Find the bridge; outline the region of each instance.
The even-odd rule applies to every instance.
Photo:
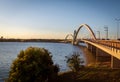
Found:
[[[92,30],[89,25],[85,24],[81,24],[77,30],[75,30],[73,34],[68,34],[65,38],[65,42],[70,35],[72,38],[71,44],[72,43],[74,45],[78,45],[81,41],[87,44],[87,48],[93,53],[94,53],[96,57],[102,55],[104,55],[100,53],[103,52],[110,56],[111,56],[111,68],[120,68],[120,41],[114,40],[97,40],[95,35],[93,31]],[[88,39],[79,40],[77,39],[79,32],[81,29],[82,28],[86,28],[90,34],[92,38],[88,40]],[[105,55],[104,57],[106,57]]]

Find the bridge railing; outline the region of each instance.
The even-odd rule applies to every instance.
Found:
[[[87,40],[92,42],[95,43],[96,43],[110,49],[111,50],[117,53],[119,52],[120,54],[120,41],[116,41],[106,40]]]

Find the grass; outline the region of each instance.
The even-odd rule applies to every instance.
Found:
[[[120,69],[116,69],[104,68],[95,68],[85,67],[87,68],[79,69],[81,70],[77,72],[67,71],[69,72],[64,72],[59,74],[57,80],[53,82],[120,82]]]

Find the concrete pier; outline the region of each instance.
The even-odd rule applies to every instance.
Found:
[[[106,60],[107,62],[107,60],[111,62],[111,68],[120,68],[120,61],[119,56],[120,56],[118,52],[118,54],[115,52],[111,52],[113,51],[108,50],[108,48],[105,48],[100,45],[93,43],[92,44],[87,42],[86,42],[88,50],[96,57],[96,62],[102,59]],[[94,44],[95,44],[95,45],[94,46]],[[117,56],[117,57],[116,58],[116,56]]]
[[[116,68],[120,68],[120,60],[113,56],[111,56],[111,68],[114,68],[112,69]]]

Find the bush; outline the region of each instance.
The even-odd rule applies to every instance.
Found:
[[[73,53],[70,57],[66,56],[67,60],[68,61],[66,61],[68,66],[71,70],[75,72],[79,71],[80,68],[84,66],[82,64],[85,62],[80,58],[80,54],[77,52],[73,52]]]
[[[59,70],[59,69],[57,65],[53,65],[52,56],[50,56],[50,54],[47,49],[34,47],[30,47],[28,48],[24,51],[22,50],[19,54],[18,56],[14,61],[11,66],[11,69],[9,75],[8,82],[45,82],[47,79],[47,81],[51,80],[56,77]]]

